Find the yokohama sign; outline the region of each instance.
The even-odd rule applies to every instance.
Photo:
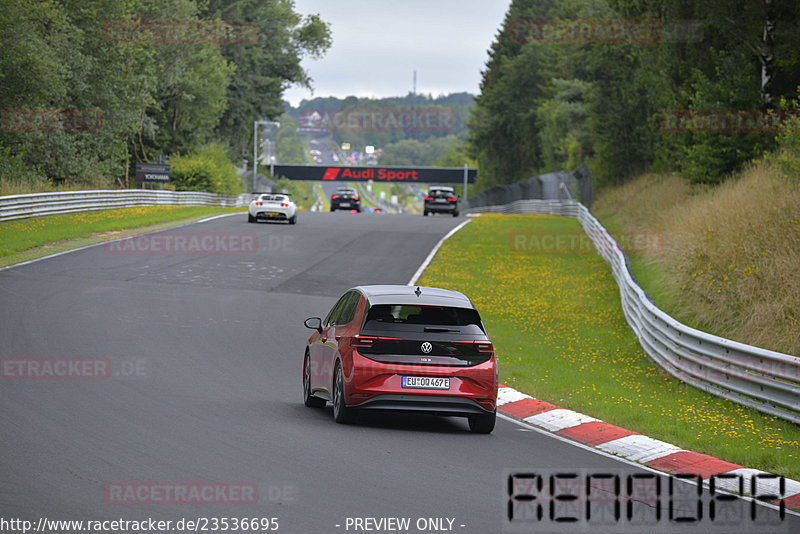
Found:
[[[456,167],[382,167],[370,166],[366,167],[344,166],[326,166],[274,165],[274,172],[275,176],[282,176],[291,180],[310,181],[330,181],[359,182],[372,180],[378,182],[441,183],[463,183],[465,169]],[[468,169],[468,183],[474,183],[477,176],[477,169]]]

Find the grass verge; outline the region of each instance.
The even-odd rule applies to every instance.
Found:
[[[547,236],[569,239],[583,231],[575,219],[550,216],[482,215],[449,239],[439,251],[419,283],[462,291],[476,303],[497,351],[502,382],[535,397],[691,450],[800,480],[800,427],[705,393],[670,377],[645,355],[622,313],[618,288],[607,264],[592,250],[580,248],[568,253],[535,252],[529,245],[534,237],[542,244]]]
[[[239,212],[243,212],[245,208],[188,207],[166,206],[148,206],[120,209],[89,211],[66,215],[31,218],[0,222],[0,267],[1,267],[100,242],[189,223],[210,216]]]
[[[797,275],[800,264],[800,183],[780,176],[780,167],[765,160],[751,165],[719,186],[689,186],[677,175],[644,175],[621,186],[602,191],[594,208],[595,215],[608,228],[626,235],[656,235],[661,245],[650,250],[627,250],[641,286],[650,293],[659,307],[680,321],[701,330],[748,344],[800,356],[800,279]]]

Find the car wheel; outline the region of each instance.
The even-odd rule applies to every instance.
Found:
[[[303,365],[303,383],[304,403],[306,407],[320,408],[325,406],[326,402],[325,400],[314,396],[311,394],[310,379],[310,357],[306,352]]]
[[[428,211],[424,211],[424,216],[428,216],[429,214],[429,212]]]
[[[470,430],[475,433],[488,434],[492,432],[495,426],[496,418],[496,411],[489,414],[470,415],[468,418]]]
[[[249,214],[248,215],[248,222],[251,223],[257,222],[256,221],[256,219],[253,215]]]
[[[297,218],[296,214],[289,219],[289,223],[293,225],[296,224],[296,220]]]
[[[347,407],[345,403],[344,392],[344,386],[342,372],[340,364],[337,363],[335,373],[333,387],[334,391],[333,398],[333,410],[334,420],[338,423],[346,424],[351,423],[354,419],[354,414],[352,409]]]
[[[331,212],[335,212],[336,210],[332,205],[330,209]]]
[[[453,214],[454,217],[458,217],[459,216],[459,212],[458,211],[454,211]]]

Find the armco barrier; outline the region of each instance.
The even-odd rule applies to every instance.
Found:
[[[185,192],[142,190],[95,190],[93,191],[84,191],[14,195],[0,197],[0,221],[10,220],[45,215],[63,214],[82,211],[142,206],[167,205],[237,207],[247,206],[252,198],[249,194],[233,196],[199,192]]]
[[[600,254],[609,263],[620,290],[622,307],[627,320],[648,356],[674,377],[705,391],[772,415],[800,424],[800,357],[780,353],[748,345],[702,332],[682,324],[665,313],[652,303],[641,287],[636,283],[627,268],[625,258],[616,241],[583,204],[572,201],[520,200],[503,206],[491,206],[472,209],[470,213],[544,214],[576,217]]]

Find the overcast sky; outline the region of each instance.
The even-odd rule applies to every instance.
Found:
[[[480,74],[488,58],[488,50],[503,21],[512,0],[295,0],[296,12],[303,14],[318,13],[331,27],[333,43],[325,56],[320,60],[305,59],[302,64],[313,79],[314,93],[295,85],[286,92],[283,97],[295,106],[303,99],[325,96],[345,97],[350,95],[378,97],[403,96],[413,89],[413,70],[417,70],[417,93],[438,95],[465,91],[478,95]]]

